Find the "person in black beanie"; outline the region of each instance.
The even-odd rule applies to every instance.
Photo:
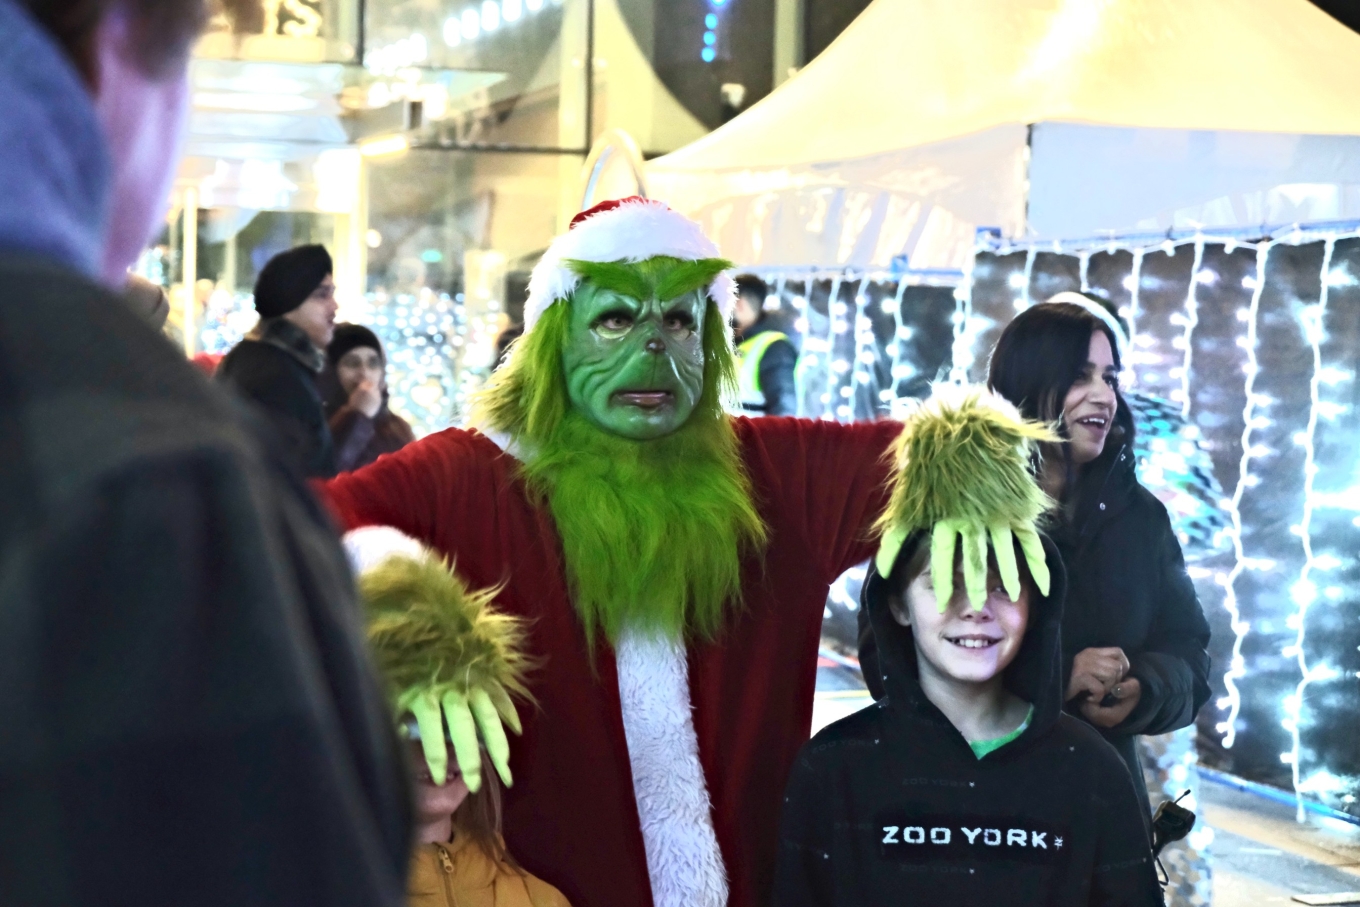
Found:
[[[330,477],[336,473],[335,450],[316,379],[326,363],[324,350],[331,340],[337,308],[331,255],[321,245],[303,245],[276,255],[264,266],[256,282],[254,300],[260,319],[258,327],[223,359],[215,376],[260,407],[281,433],[301,471],[309,477]]]
[[[376,335],[365,326],[354,324],[341,324],[336,326],[332,340],[326,351],[327,362],[320,379],[325,408],[335,445],[337,472],[349,472],[371,463],[382,454],[394,452],[416,439],[408,422],[389,409],[385,370],[386,364],[384,351]]]

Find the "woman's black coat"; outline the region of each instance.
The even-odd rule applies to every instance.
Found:
[[[1069,523],[1049,529],[1067,569],[1068,585],[1061,630],[1065,689],[1075,656],[1085,648],[1120,647],[1131,662],[1130,674],[1139,680],[1142,690],[1139,703],[1124,722],[1112,729],[1097,728],[1127,763],[1146,806],[1147,802],[1134,736],[1163,734],[1189,725],[1209,697],[1209,629],[1164,505],[1136,480],[1132,451],[1123,447],[1093,464],[1097,471],[1082,482],[1087,489]],[[875,648],[865,615],[860,614],[860,657],[866,683],[876,699],[882,695]],[[1067,710],[1080,718],[1079,702],[1067,703]]]

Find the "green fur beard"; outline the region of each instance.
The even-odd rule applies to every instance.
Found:
[[[476,403],[475,422],[509,434],[525,452],[520,472],[531,494],[548,504],[561,537],[573,601],[591,647],[601,631],[612,645],[625,630],[669,638],[711,638],[720,630],[728,608],[740,602],[742,555],[763,549],[767,529],[756,510],[732,423],[721,407],[724,393],[735,386],[735,367],[726,325],[716,305],[709,301],[703,325],[704,375],[702,393],[694,412],[679,430],[654,440],[637,441],[610,434],[595,426],[569,404],[562,355],[568,333],[569,302],[556,302],[515,346],[507,364],[495,373]]]

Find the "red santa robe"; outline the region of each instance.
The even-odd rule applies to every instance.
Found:
[[[782,418],[738,419],[734,422],[757,504],[770,532],[768,548],[743,564],[744,598],[715,642],[690,644],[679,673],[687,669],[690,712],[665,700],[677,691],[664,678],[658,681],[656,715],[636,714],[653,681],[633,673],[649,653],[631,648],[626,659],[600,643],[592,660],[571,601],[559,538],[550,511],[531,502],[511,456],[484,434],[450,428],[324,486],[344,527],[391,525],[454,559],[458,571],[476,588],[505,584],[496,601],[506,611],[529,618],[530,651],[542,664],[530,678],[536,705],[522,710],[524,733],[511,744],[514,785],[506,794],[504,818],[507,847],[528,871],[560,888],[576,907],[649,907],[659,872],[704,874],[705,866],[658,867],[657,835],[715,837],[732,907],[764,905],[771,891],[783,791],[796,753],[809,736],[820,628],[829,584],[845,570],[871,556],[870,526],[886,505],[887,449],[901,427],[894,422],[846,424]],[[703,778],[712,823],[692,822],[649,785],[694,776]],[[646,735],[670,724],[689,747]],[[625,694],[633,703],[627,732],[620,690],[620,663]],[[674,759],[673,772],[655,759]]]

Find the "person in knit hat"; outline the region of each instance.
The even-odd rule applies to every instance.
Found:
[[[258,406],[275,426],[300,469],[308,477],[327,477],[336,474],[335,449],[317,380],[326,362],[324,350],[331,341],[337,309],[332,259],[323,246],[305,244],[274,256],[260,272],[254,289],[254,304],[260,316],[259,325],[220,362],[215,377]]]
[[[369,328],[355,324],[341,324],[336,326],[333,337],[326,351],[327,362],[320,379],[326,414],[335,445],[337,472],[348,472],[372,462],[381,454],[394,452],[416,439],[409,423],[389,409],[385,353],[376,335]]]
[[[901,427],[891,422],[850,424],[798,419],[750,419],[725,412],[737,385],[729,322],[735,293],[728,263],[694,222],[656,201],[633,198],[607,202],[578,215],[535,266],[525,307],[525,332],[474,404],[474,429],[440,431],[322,488],[344,526],[390,525],[451,558],[475,586],[503,585],[496,601],[509,613],[532,621],[527,654],[543,662],[530,687],[540,706],[523,718],[523,735],[510,743],[518,782],[505,795],[505,842],[528,870],[556,884],[571,901],[598,907],[750,907],[768,902],[774,873],[779,812],[786,779],[810,723],[819,632],[828,587],[842,572],[872,555],[871,528],[887,504],[891,462],[885,455]]]

